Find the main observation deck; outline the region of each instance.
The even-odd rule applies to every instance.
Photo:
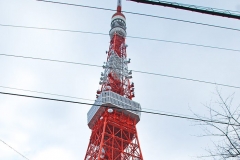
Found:
[[[103,91],[99,96],[87,114],[87,120],[89,128],[92,129],[97,120],[101,118],[102,115],[106,108],[106,106],[111,108],[112,106],[114,110],[116,108],[122,109],[121,111],[125,114],[134,119],[136,119],[135,120],[137,124],[140,120],[141,112],[141,108],[140,104],[111,91]]]

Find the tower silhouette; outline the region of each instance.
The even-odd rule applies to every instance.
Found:
[[[121,0],[118,0],[117,7],[117,12],[112,16],[111,25],[111,29],[109,33],[110,37],[110,42],[109,51],[107,51],[107,62],[105,62],[103,66],[104,72],[102,72],[99,84],[101,85],[101,89],[97,91],[96,100],[94,104],[89,111],[87,115],[88,125],[92,131],[89,143],[85,157],[85,160],[143,160],[137,132],[136,125],[140,120],[140,114],[141,108],[140,104],[131,99],[135,96],[134,91],[134,83],[130,83],[130,79],[132,78],[132,72],[127,69],[131,59],[127,59],[125,39],[126,35],[126,19],[120,10],[122,9]]]

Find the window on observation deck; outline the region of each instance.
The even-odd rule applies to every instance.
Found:
[[[126,29],[126,26],[125,22],[121,19],[116,19],[112,21],[111,26],[112,28],[117,27],[122,27],[120,28]]]

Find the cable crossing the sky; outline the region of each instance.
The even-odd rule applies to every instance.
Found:
[[[75,101],[72,101],[60,99],[56,99],[52,98],[42,97],[27,95],[11,93],[4,92],[0,92],[0,94],[7,95],[23,97],[32,98],[36,99],[47,100],[61,102],[77,104],[79,104],[91,106],[96,105],[94,106],[99,106],[107,108],[122,110],[132,111],[144,113],[156,115],[170,117],[184,119],[196,121],[198,121],[210,123],[214,123],[227,125],[240,126],[239,124],[235,124],[223,122],[219,121],[203,119],[190,117],[177,115],[163,113],[157,112],[148,111],[140,110],[130,109],[115,107],[114,106],[100,105],[88,103]]]
[[[151,38],[135,36],[126,36],[129,38],[145,40],[154,41],[169,43],[184,45],[199,47],[201,47],[215,49],[230,51],[236,52],[240,52],[240,50],[238,49],[225,48],[221,47],[206,45],[190,43],[186,42],[174,41],[161,39]],[[64,32],[79,33],[86,34],[99,35],[108,36],[110,35],[106,33],[96,32],[87,31],[75,30],[64,29],[50,28],[41,27],[23,26],[16,25],[4,24],[0,24],[0,26],[5,27],[21,28],[28,29],[35,29],[42,30],[57,31]]]
[[[4,141],[0,139],[0,141],[10,148],[14,151],[25,159],[30,160],[28,158],[15,149]]]
[[[140,13],[133,12],[127,11],[121,11],[124,13],[136,15],[149,17],[163,19],[175,21],[181,22],[194,24],[198,25],[202,25],[205,26],[218,28],[223,29],[231,30],[236,31],[240,31],[240,29],[233,28],[222,26],[215,25],[211,24],[203,23],[191,21],[179,19],[166,17],[153,15]],[[35,0],[37,1],[50,3],[64,5],[79,7],[83,7],[86,8],[102,10],[111,11],[116,11],[113,9],[98,7],[84,5],[76,4],[69,3],[59,2],[44,0]]]
[[[145,4],[157,5],[165,7],[169,7],[177,9],[187,10],[188,11],[197,12],[199,13],[211,15],[224,17],[231,18],[235,19],[240,20],[240,12],[227,10],[220,9],[208,7],[199,6],[187,4],[183,4],[175,2],[171,2],[156,0],[129,0],[132,1]]]
[[[58,96],[68,98],[79,99],[89,101],[95,101],[95,100],[83,98],[71,96],[64,95],[52,93],[45,92],[39,91],[30,90],[26,89],[22,89],[13,87],[1,86],[0,87],[0,88],[11,89],[16,90],[29,92],[43,94],[47,95]]]
[[[240,87],[239,86],[235,86],[226,84],[217,83],[208,81],[200,80],[189,78],[182,77],[178,76],[166,75],[167,74],[156,73],[144,71],[136,70],[131,70],[134,72],[138,73],[151,75],[164,77],[178,79],[190,81],[202,83],[214,85],[222,86],[231,88],[240,89]],[[0,56],[5,56],[9,57],[20,58],[36,60],[47,61],[52,62],[63,63],[70,64],[81,65],[95,67],[100,67],[102,68],[104,66],[94,64],[90,64],[86,63],[75,62],[59,60],[43,58],[32,57],[16,55],[4,54],[0,54]],[[118,69],[117,67],[116,69]]]
[[[9,89],[21,91],[35,93],[48,95],[62,97],[76,99],[84,100],[88,101],[97,102],[95,101],[99,102],[103,102],[102,101],[90,99],[78,97],[66,95],[52,93],[39,91],[26,89],[12,87],[4,86],[0,86],[0,88]],[[154,109],[146,108],[142,108],[142,109],[154,111],[165,113],[175,114],[180,115],[187,116],[185,115],[176,113],[164,111],[162,111]]]

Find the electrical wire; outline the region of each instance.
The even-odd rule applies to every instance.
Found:
[[[210,7],[206,7],[193,5],[187,4],[183,4],[175,2],[169,2],[163,1],[157,0],[159,1],[153,0],[130,0],[130,1],[144,4],[157,5],[159,6],[172,8],[176,9],[180,9],[182,10],[195,12],[205,14],[216,16],[219,16],[227,18],[231,18],[240,20],[240,12],[228,10],[214,8]]]
[[[0,141],[6,145],[14,151],[24,158],[28,160],[29,160],[27,157],[22,154],[12,147],[2,140],[0,138]]]
[[[131,36],[127,36],[128,38],[132,38],[145,40],[154,41],[162,42],[171,43],[185,45],[200,47],[215,49],[224,50],[238,52],[240,52],[240,50],[236,49],[226,48],[219,47],[206,45],[197,44],[184,42],[175,41],[165,40],[160,39],[148,38],[141,37]]]
[[[202,25],[205,26],[218,28],[230,30],[236,31],[240,31],[240,29],[233,28],[222,26],[215,25],[211,24],[203,23],[191,21],[179,19],[166,17],[153,15],[146,14],[133,12],[127,11],[121,11],[124,13],[135,15],[137,15],[149,17],[163,19],[175,21],[181,22],[194,24],[198,25]],[[102,10],[109,11],[115,11],[117,10],[105,8],[99,7],[89,6],[85,5],[75,4],[60,2],[44,0],[35,0],[37,1],[51,3],[56,4],[67,5],[71,6],[82,7],[86,8]]]
[[[177,79],[190,81],[195,82],[203,83],[208,84],[222,86],[231,88],[240,89],[240,87],[239,86],[235,86],[226,84],[218,83],[207,81],[194,79],[182,77],[169,75],[157,73],[149,72],[146,71],[132,70],[133,72],[138,73],[151,75],[164,77]],[[104,67],[99,65],[94,64],[90,64],[77,62],[66,61],[50,59],[42,58],[32,57],[22,56],[6,54],[0,54],[0,56],[6,56],[10,57],[21,58],[37,60],[47,61],[54,62],[64,63],[71,64],[83,65],[87,66],[96,67]],[[114,68],[117,69],[119,68]]]
[[[73,62],[60,60],[51,59],[41,58],[34,57],[22,56],[16,55],[4,54],[0,54],[0,56],[6,56],[18,58],[30,59],[35,60],[49,61],[51,62],[66,63],[71,64],[84,65],[94,67],[103,67],[99,65],[89,64],[77,62]]]
[[[16,25],[4,24],[0,24],[0,26],[5,27],[11,27],[18,28],[33,29],[43,30],[56,31],[66,32],[81,33],[85,33],[92,34],[109,36],[110,35],[105,33],[91,32],[87,31],[73,30],[64,29],[50,28],[40,27],[26,26]]]
[[[131,36],[127,36],[128,38],[137,39],[152,41],[162,42],[169,43],[184,45],[199,47],[201,47],[215,49],[230,51],[236,52],[240,52],[240,50],[238,49],[226,48],[214,46],[198,44],[185,42],[175,41],[161,39],[149,38],[145,37]],[[76,30],[61,29],[53,28],[38,27],[26,26],[13,25],[5,24],[0,24],[0,26],[5,27],[23,28],[26,29],[36,29],[41,30],[58,31],[65,32],[78,33],[87,34],[98,35],[109,36],[109,34],[97,32],[86,31]]]
[[[102,107],[115,109],[122,110],[132,111],[144,113],[156,115],[163,116],[171,117],[176,118],[191,120],[195,121],[199,121],[209,123],[214,123],[227,125],[240,126],[240,125],[236,124],[228,123],[219,121],[203,119],[190,117],[177,115],[162,113],[158,112],[146,111],[142,110],[128,109],[116,107],[113,106],[101,105],[94,104],[82,102],[73,101],[58,99],[49,98],[45,97],[40,97],[28,95],[19,94],[3,92],[0,92],[0,94],[15,96],[17,96],[31,98],[45,100],[55,101],[60,102],[64,102],[68,103],[79,104],[93,106],[100,106]]]
[[[33,93],[37,93],[41,94],[50,95],[56,96],[69,98],[78,99],[89,101],[98,102],[103,102],[101,101],[90,99],[83,98],[70,96],[66,95],[51,93],[47,92],[37,91],[32,90],[24,89],[17,88],[4,86],[0,86],[0,88],[10,89],[15,90],[24,91]],[[156,111],[164,113],[177,114],[177,113],[170,112],[157,110],[156,109],[142,108],[143,109],[151,111]],[[187,115],[179,114],[178,115],[186,116]]]
[[[56,96],[69,98],[78,99],[89,101],[96,101],[91,99],[82,98],[71,96],[64,95],[52,93],[44,92],[40,91],[36,91],[24,89],[17,88],[4,86],[0,86],[0,88],[10,89],[22,91],[30,92],[34,93],[38,93],[43,94]]]
[[[155,73],[140,71],[136,70],[132,70],[133,72],[147,74],[152,75],[165,77],[177,79],[186,80],[196,82],[209,84],[221,86],[233,88],[240,89],[240,87],[236,86],[229,85],[225,84],[218,83],[206,81],[193,79],[181,77],[168,75]]]

